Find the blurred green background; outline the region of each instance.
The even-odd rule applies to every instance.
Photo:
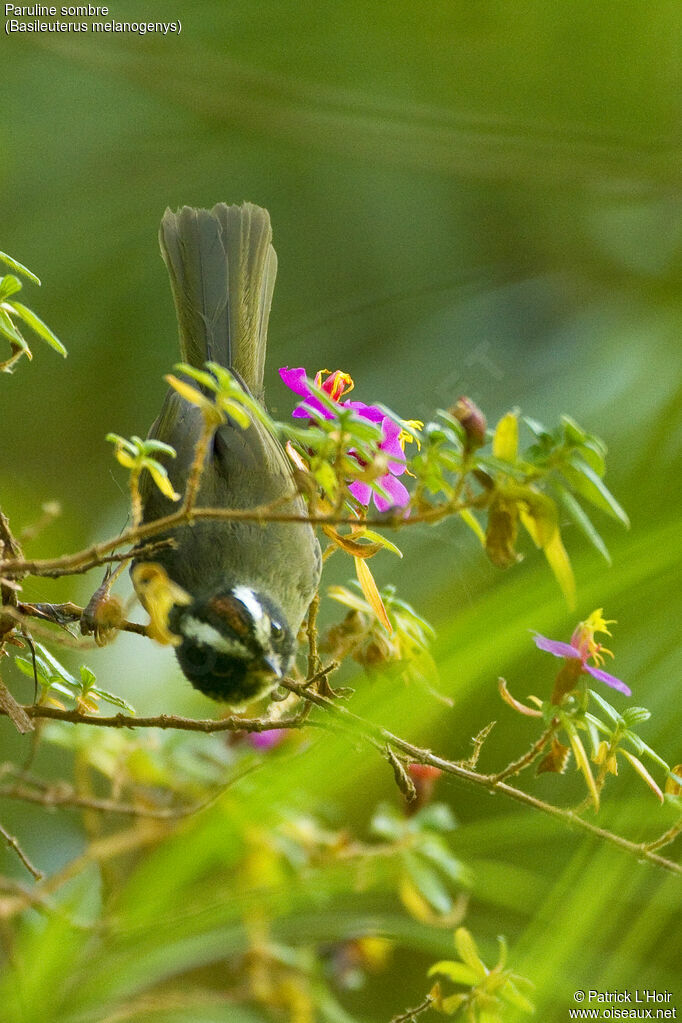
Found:
[[[268,404],[283,419],[292,401],[276,374],[279,365],[349,370],[360,400],[385,402],[406,418],[425,418],[467,393],[494,419],[514,405],[552,427],[563,411],[606,440],[610,450],[607,483],[631,515],[631,532],[601,520],[614,561],[611,569],[569,529],[565,539],[579,578],[578,619],[601,605],[614,620],[615,670],[654,715],[642,734],[671,763],[682,761],[679,686],[680,304],[679,70],[680,8],[666,0],[515,4],[497,0],[289,3],[279,0],[167,4],[117,1],[110,14],[121,21],[182,18],[181,36],[5,35],[1,45],[0,246],[43,278],[21,296],[64,340],[68,361],[36,343],[34,362],[1,381],[0,504],[16,525],[37,520],[42,501],[60,500],[64,515],[29,548],[36,557],[75,549],[122,529],[126,514],[125,479],[103,437],[109,431],[144,435],[163,398],[162,376],[176,360],[176,325],[155,233],[165,206],[251,200],[270,209],[280,267],[270,328]],[[215,810],[127,866],[116,935],[60,935],[58,923],[26,922],[13,965],[25,974],[25,1020],[148,1018],[113,1015],[125,999],[203,970],[214,984],[244,944],[237,887],[235,833],[268,823],[288,801],[361,834],[379,798],[398,803],[389,768],[370,749],[314,737],[294,755],[277,755],[232,791],[229,810]],[[575,988],[658,988],[682,1001],[679,977],[679,885],[669,876],[500,801],[443,781],[439,793],[461,821],[452,846],[475,876],[467,923],[492,961],[496,934],[507,934],[515,967],[535,980],[539,1021],[566,1020]],[[358,710],[450,758],[468,756],[470,737],[491,718],[499,721],[485,770],[518,754],[533,733],[496,698],[496,678],[502,673],[516,694],[547,693],[554,665],[530,645],[528,628],[567,640],[575,622],[536,552],[507,575],[494,570],[459,523],[401,533],[402,562],[386,555],[372,566],[436,626],[441,688],[456,701],[452,710],[422,693],[356,679]],[[424,997],[427,965],[450,954],[450,931],[411,922],[397,899],[369,897],[322,880],[272,903],[281,942],[323,949],[357,934],[379,933],[400,939],[392,960],[361,990],[336,992],[351,1020],[383,1021]],[[189,690],[167,650],[149,650],[132,636],[87,657],[100,682],[147,712],[213,714],[217,708]],[[84,847],[80,819],[7,802],[1,818],[45,871],[57,871]],[[673,820],[630,775],[615,780],[603,821],[637,839],[655,835]],[[267,1020],[266,1009],[226,1006],[148,1010],[153,1020]],[[27,598],[86,601],[100,577],[26,582]],[[69,894],[73,907],[96,918],[100,877],[89,867]],[[581,795],[572,769],[559,785],[532,783],[538,793],[574,803]],[[35,765],[49,772],[70,772],[69,756],[45,749]],[[23,756],[26,746],[3,724],[4,757]],[[344,581],[351,571],[332,564],[329,581]],[[19,874],[10,852],[2,852],[6,872]],[[16,692],[30,701],[30,685],[18,680]],[[320,1005],[320,1019],[343,1020]]]

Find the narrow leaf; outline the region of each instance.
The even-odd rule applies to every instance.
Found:
[[[428,972],[429,977],[436,975],[444,976],[455,983],[470,986],[477,984],[480,979],[479,974],[469,966],[462,962],[443,960],[437,962],[431,966]]]
[[[454,938],[455,947],[461,959],[476,974],[477,980],[483,978],[488,974],[488,970],[480,958],[475,940],[469,931],[465,927],[460,927],[455,931]]]
[[[627,514],[594,470],[582,459],[576,455],[572,455],[569,464],[565,464],[561,467],[561,471],[572,488],[597,507],[629,528],[630,522]]]
[[[575,579],[568,555],[564,547],[560,532],[557,528],[552,539],[545,545],[544,550],[546,558],[570,609],[574,609],[576,605],[576,586]]]
[[[0,278],[0,301],[3,301],[22,289],[22,285],[16,276],[9,274]]]
[[[12,304],[18,314],[24,321],[39,337],[45,341],[56,351],[66,358],[67,352],[65,347],[49,327],[33,312],[21,303],[15,301]]]
[[[596,812],[599,810],[600,802],[599,793],[592,773],[587,755],[581,740],[574,725],[565,719],[564,723],[575,758],[577,767],[583,775]]]
[[[664,801],[664,795],[660,788],[656,782],[639,759],[628,751],[621,747],[620,751],[660,801],[662,804]]]
[[[16,345],[30,358],[32,357],[28,346],[25,340],[12,321],[10,317],[4,308],[0,308],[0,334],[4,335],[9,341]]]
[[[372,574],[367,564],[366,559],[355,557],[354,559],[357,577],[365,597],[368,603],[387,632],[391,635],[393,630],[382,599]]]
[[[567,513],[586,538],[604,558],[610,566],[611,558],[607,548],[602,538],[577,500],[562,484],[555,483],[554,486],[558,497]]]
[[[0,252],[0,261],[4,263],[15,271],[25,276],[40,286],[41,282],[37,276],[21,263],[3,252]]]
[[[484,548],[485,548],[486,540],[485,533],[480,523],[470,509],[465,508],[459,511],[460,516],[465,523],[477,537]]]

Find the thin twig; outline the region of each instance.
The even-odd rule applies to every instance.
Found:
[[[287,680],[280,684],[331,713],[353,733],[362,735],[375,745],[387,743],[407,754],[415,762],[431,765],[466,782],[494,793],[500,793],[513,800],[549,816],[563,823],[616,846],[626,852],[671,872],[682,876],[682,865],[658,855],[642,845],[599,827],[578,816],[574,811],[555,806],[497,779],[492,775],[485,775],[438,756],[427,750],[417,747],[395,735],[383,727],[374,725],[364,720],[337,701],[333,701],[313,690]]]
[[[81,713],[77,710],[70,710],[34,704],[22,708],[31,719],[43,718],[99,727],[128,728],[149,728],[172,729],[208,733],[228,731],[235,732],[261,732],[276,729],[298,729],[308,724],[322,728],[327,726],[322,722],[310,722],[301,714],[279,720],[271,718],[242,718],[233,716],[217,720],[211,719],[195,719],[165,714],[149,717],[137,717],[121,713],[110,716],[103,716]],[[0,714],[5,712],[0,706]]]
[[[494,780],[498,782],[520,773],[524,769],[532,764],[537,757],[543,750],[555,732],[557,727],[556,723],[552,722],[525,754],[516,760],[507,765],[502,771],[498,772],[493,776]]]
[[[181,508],[165,517],[124,530],[117,537],[104,541],[72,554],[50,559],[33,559],[13,558],[0,561],[0,571],[9,578],[17,578],[29,575],[52,577],[83,573],[108,561],[132,557],[131,551],[122,556],[109,557],[118,548],[159,536],[166,531],[191,522],[210,520],[293,523],[317,525],[358,525],[358,517],[347,515],[312,515],[296,512],[272,512],[272,503],[252,508],[238,509],[200,507]],[[463,502],[446,502],[442,505],[406,517],[402,515],[386,515],[362,520],[362,525],[396,529],[419,523],[433,523],[476,504],[476,500]]]
[[[17,839],[6,831],[7,830],[0,824],[0,836],[5,840],[6,844],[12,848],[27,870],[31,873],[35,880],[40,881],[44,876],[43,872],[34,866],[26,854],[21,847]]]
[[[0,797],[14,799],[41,805],[47,808],[72,807],[141,818],[147,818],[159,820],[173,820],[193,815],[205,805],[201,803],[178,807],[160,808],[156,809],[135,804],[122,803],[116,800],[82,796],[77,794],[72,788],[61,788],[53,786],[41,792],[20,784],[0,786]]]
[[[390,1023],[411,1023],[415,1020],[417,1016],[423,1013],[433,1006],[434,1002],[433,997],[429,994],[421,1004],[413,1008],[405,1011],[405,1012],[393,1017]]]
[[[674,841],[682,832],[682,820],[680,820],[657,839],[649,843],[645,843],[643,848],[651,852],[657,850]]]

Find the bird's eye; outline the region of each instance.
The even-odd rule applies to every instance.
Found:
[[[283,627],[280,623],[276,621],[271,621],[271,635],[273,639],[277,640],[281,639],[284,633]]]

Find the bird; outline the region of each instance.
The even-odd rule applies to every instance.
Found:
[[[195,506],[238,510],[274,504],[278,513],[294,517],[297,521],[200,520],[171,529],[159,538],[174,541],[147,554],[140,550],[130,569],[140,601],[150,610],[147,583],[154,568],[168,576],[170,597],[167,621],[181,669],[191,684],[206,696],[238,708],[269,693],[294,665],[297,635],[318,587],[321,569],[321,550],[296,483],[292,466],[279,440],[254,416],[246,429],[229,417],[214,432],[204,462]],[[209,361],[224,367],[263,406],[268,321],[277,269],[269,212],[247,201],[240,205],[216,204],[211,210],[186,206],[164,214],[159,233],[161,253],[168,271],[178,321],[181,362],[202,370]],[[167,465],[170,482],[177,493],[184,494],[204,420],[201,409],[171,387],[147,436],[173,446],[177,457]],[[154,485],[149,473],[143,473],[139,488],[144,524],[171,514],[177,506]]]

